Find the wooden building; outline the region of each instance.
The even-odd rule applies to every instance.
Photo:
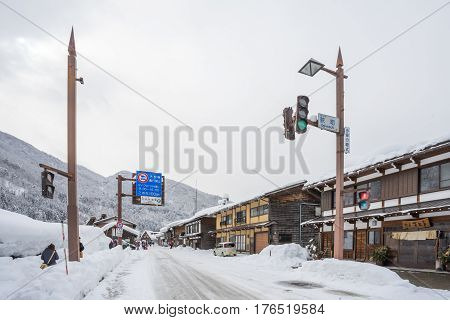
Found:
[[[156,240],[156,236],[159,232],[147,230],[143,230],[145,231],[141,234],[141,240],[146,240],[147,242],[154,241]]]
[[[258,253],[268,245],[270,240],[270,226],[273,224],[269,222],[269,201],[267,197],[263,196],[235,204],[229,204],[219,211],[216,217],[216,243],[231,241],[236,244],[236,249],[240,252]]]
[[[440,142],[430,143],[404,150],[397,155],[345,173],[344,196],[344,258],[362,261],[369,260],[375,247],[383,245],[388,246],[392,257],[389,264],[396,266],[414,268],[434,269],[438,253],[450,244],[450,140],[445,140]],[[314,226],[320,233],[320,245],[328,257],[333,255],[333,226],[335,211],[335,177],[328,179],[308,184],[303,189],[321,193],[321,216],[308,222],[303,222],[302,226]],[[370,209],[362,212],[357,203],[357,191],[368,190],[370,194]]]
[[[320,193],[315,190],[304,190],[303,187],[306,181],[301,181],[275,190],[265,194],[269,200],[269,220],[272,224],[271,231],[270,243],[275,245],[289,243],[295,243],[306,246],[311,239],[315,239],[318,234],[318,229],[309,225],[301,226],[302,223],[313,219],[320,214]]]
[[[117,239],[117,234],[116,227],[118,219],[117,216],[111,217],[102,216],[102,219],[93,222],[93,225],[97,227],[102,228],[106,235],[112,239]],[[130,244],[134,243],[137,238],[139,238],[140,233],[136,228],[136,224],[126,219],[122,219],[123,227],[122,239],[130,243]]]

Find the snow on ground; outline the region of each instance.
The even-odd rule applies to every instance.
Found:
[[[130,253],[130,259],[124,262],[113,272],[109,274],[101,284],[85,297],[89,299],[267,299],[450,299],[450,291],[428,289],[414,286],[388,269],[367,263],[329,259],[317,261],[306,261],[307,255],[305,249],[297,245],[290,244],[279,246],[271,246],[258,255],[239,255],[235,257],[214,257],[211,250],[196,250],[180,247],[172,249],[165,247],[152,247],[147,251],[134,251]]]
[[[428,289],[414,286],[388,269],[367,263],[329,259],[308,262],[308,252],[297,244],[269,246],[257,255],[240,254],[236,257],[215,257],[211,250],[196,250],[180,247],[172,249],[165,247],[151,247],[147,250],[134,251],[108,248],[109,240],[98,227],[81,226],[81,235],[86,248],[84,257],[80,263],[69,263],[69,276],[66,275],[62,245],[60,224],[39,222],[20,215],[2,210],[0,216],[0,271],[0,299],[187,299],[450,299],[450,291]],[[60,258],[58,264],[43,270],[39,268],[41,261],[37,254],[51,242],[56,244]],[[12,254],[23,258],[11,259]]]
[[[121,261],[126,260],[131,250],[123,250],[118,247],[110,250],[108,246],[110,239],[104,235],[100,228],[88,226],[80,226],[81,238],[85,246],[84,257],[80,263],[68,263],[69,275],[67,276],[65,272],[64,254],[62,248],[61,225],[56,223],[48,223],[34,220],[25,216],[0,209],[0,299],[81,299],[90,291],[95,288],[105,275],[112,271]],[[59,259],[56,265],[43,270],[39,268],[41,261],[40,256],[35,256],[52,242],[56,245]],[[7,255],[24,256],[23,258],[13,259]]]
[[[9,256],[21,257],[38,255],[51,243],[55,244],[59,254],[62,255],[62,228],[60,223],[52,223],[35,220],[20,214],[0,209],[0,257],[11,257]],[[85,244],[87,254],[101,250],[108,247],[110,239],[103,235],[102,229],[89,226],[80,226],[80,235],[81,241]],[[64,230],[67,240],[67,225],[64,225]],[[67,241],[65,245],[67,249]]]

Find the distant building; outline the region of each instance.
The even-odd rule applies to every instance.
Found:
[[[118,221],[117,216],[111,217],[102,216],[102,219],[93,222],[93,225],[100,228],[104,231],[106,236],[110,237],[112,239],[116,239],[117,235],[116,226]],[[130,244],[134,243],[137,238],[139,238],[140,232],[136,228],[136,224],[126,219],[122,219],[123,226],[123,230],[122,239],[130,243]]]

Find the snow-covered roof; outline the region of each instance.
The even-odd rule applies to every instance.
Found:
[[[123,229],[130,233],[131,233],[139,237],[140,236],[140,232],[139,231],[129,227],[125,225],[123,225]],[[101,228],[103,232],[104,231],[111,229],[111,228],[116,226],[116,223],[114,222],[107,224]]]
[[[385,164],[392,163],[401,158],[406,157],[410,157],[412,158],[421,154],[430,152],[439,148],[450,146],[450,134],[446,134],[446,135],[433,139],[425,141],[412,145],[405,146],[401,145],[395,145],[383,148],[364,160],[351,163],[344,169],[346,177],[356,175],[370,168],[381,166]],[[310,188],[327,181],[335,179],[335,171],[331,171],[318,177],[311,182],[305,183],[305,188]]]
[[[116,216],[111,216],[113,217],[108,217],[103,219],[97,220],[93,223],[95,224],[99,224],[97,223],[104,222],[109,220],[113,220],[117,221],[118,219],[118,217]],[[126,219],[123,219],[122,217],[122,222],[125,222],[133,225],[137,225],[136,224]]]

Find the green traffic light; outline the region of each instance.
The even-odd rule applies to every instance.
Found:
[[[302,130],[306,130],[307,126],[307,121],[303,119],[297,121],[297,125],[299,129],[299,130],[304,131]]]

